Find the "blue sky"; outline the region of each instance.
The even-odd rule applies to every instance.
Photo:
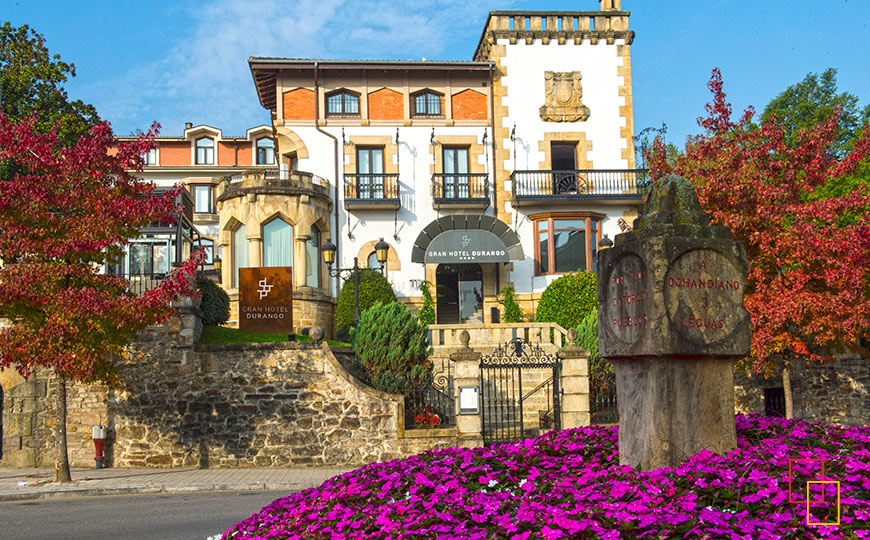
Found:
[[[249,127],[270,122],[268,113],[259,106],[247,64],[248,56],[267,56],[356,59],[428,59],[470,60],[489,10],[598,10],[597,0],[510,1],[472,2],[465,0],[263,0],[259,1],[219,0],[208,2],[130,1],[4,0],[0,20],[9,20],[15,25],[27,24],[45,36],[50,50],[76,65],[77,77],[66,85],[71,96],[92,103],[121,136],[159,121],[164,135],[180,135],[185,121],[221,127],[226,135],[241,135]],[[870,0],[622,0],[622,8],[631,12],[630,26],[637,34],[631,51],[636,133],[646,127],[668,125],[667,141],[680,144],[686,136],[700,132],[696,122],[710,96],[705,86],[713,67],[721,67],[726,89],[737,113],[750,104],[761,110],[771,98],[806,75],[832,67],[839,68],[839,88],[860,96],[861,107],[870,102],[870,70],[865,50],[870,40]]]

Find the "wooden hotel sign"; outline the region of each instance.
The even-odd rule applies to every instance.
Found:
[[[260,267],[256,268],[239,268],[239,327],[242,332],[281,333],[289,334],[292,330],[292,267]]]

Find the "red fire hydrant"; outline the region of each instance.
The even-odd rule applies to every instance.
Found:
[[[106,426],[101,425],[94,426],[92,434],[95,447],[95,453],[96,469],[102,469],[104,464],[104,447],[106,439]]]

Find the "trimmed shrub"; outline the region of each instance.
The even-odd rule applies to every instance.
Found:
[[[590,381],[590,386],[600,386],[604,384],[606,379],[613,371],[613,367],[611,363],[599,355],[598,342],[598,310],[596,307],[586,315],[577,328],[577,345],[589,352],[588,361],[588,365]]]
[[[199,278],[196,283],[197,288],[202,295],[202,300],[200,306],[203,325],[214,326],[223,324],[228,321],[230,314],[230,303],[228,295],[218,284],[211,280],[206,278]]]
[[[503,296],[503,303],[504,307],[502,313],[502,321],[506,323],[516,323],[522,321],[522,312],[519,306],[515,300],[515,292],[513,286],[506,286],[499,291],[499,295]]]
[[[535,318],[536,322],[555,322],[566,329],[578,327],[585,316],[593,309],[597,308],[597,278],[595,272],[580,272],[567,274],[553,281],[545,290],[538,304]]]
[[[431,286],[429,282],[424,280],[420,284],[420,290],[423,296],[424,301],[417,315],[418,320],[422,325],[426,326],[436,323],[436,318],[435,301],[431,292]]]
[[[386,392],[399,392],[404,389],[427,381],[431,370],[427,358],[431,351],[427,341],[427,330],[403,303],[394,302],[387,304],[377,303],[362,313],[358,327],[351,330],[351,340],[357,356],[357,360],[366,372],[373,387]]]
[[[368,280],[359,284],[359,304],[361,313],[371,307],[377,302],[388,304],[396,301],[396,297],[389,282],[380,272],[372,269],[360,269],[362,279]],[[336,328],[341,331],[345,331],[353,324],[354,312],[354,288],[352,276],[343,283],[338,297],[335,316]]]

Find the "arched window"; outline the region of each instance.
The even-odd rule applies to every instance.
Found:
[[[307,254],[306,261],[306,284],[311,287],[315,287],[319,288],[321,285],[320,277],[321,259],[320,247],[321,243],[321,235],[319,230],[316,226],[312,225],[311,230],[311,236],[306,245]]]
[[[278,218],[272,220],[263,226],[263,256],[264,266],[269,267],[292,266],[293,262],[292,250],[293,232],[293,227],[282,219]]]
[[[270,165],[275,163],[274,142],[271,138],[261,138],[256,142],[257,152],[257,159],[256,163],[260,165]]]
[[[327,105],[327,116],[333,115],[356,116],[360,115],[360,101],[359,94],[346,90],[340,90],[326,95]]]
[[[381,266],[380,262],[377,259],[377,253],[374,251],[370,253],[367,259],[367,267],[373,269],[379,269]]]
[[[441,100],[442,96],[430,90],[424,90],[411,96],[413,105],[412,116],[442,116]]]
[[[246,237],[246,228],[244,224],[240,224],[232,231],[232,266],[233,276],[232,287],[237,288],[239,284],[239,268],[249,267],[249,256],[248,241]]]
[[[207,137],[203,137],[196,140],[196,157],[195,164],[203,164],[210,165],[214,164],[214,140]]]

